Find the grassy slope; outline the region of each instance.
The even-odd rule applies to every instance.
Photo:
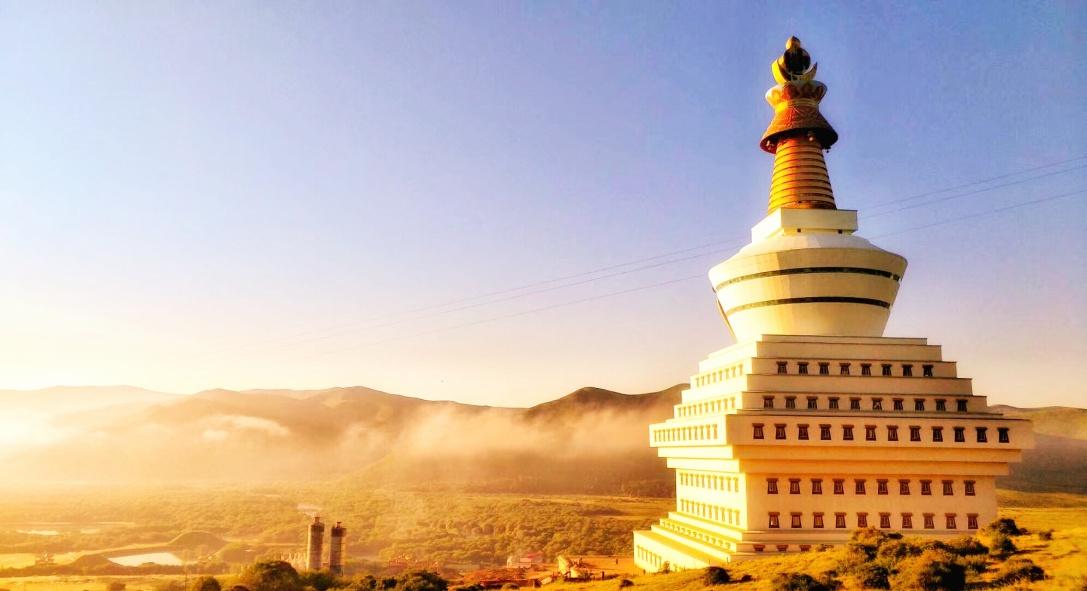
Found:
[[[1079,591],[1087,574],[1087,495],[1028,493],[1016,491],[1000,491],[1001,516],[1015,519],[1018,525],[1034,532],[1049,529],[1055,530],[1052,541],[1041,541],[1035,533],[1015,538],[1021,556],[1029,558],[1044,568],[1050,578],[1029,585],[1023,584],[1015,589]],[[736,583],[721,587],[722,591],[764,591],[770,589],[770,581],[777,572],[804,572],[814,575],[824,573],[837,563],[837,551],[774,555],[733,565],[727,568],[734,579],[748,574],[755,580],[744,583]],[[643,575],[631,579],[636,584],[632,591],[702,591],[701,571],[659,575]],[[618,588],[615,581],[572,584],[563,583],[546,587],[551,591],[614,591]],[[860,588],[847,585],[846,590]]]

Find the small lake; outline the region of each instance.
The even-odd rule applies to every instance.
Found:
[[[173,553],[169,552],[157,552],[122,556],[109,558],[110,561],[124,566],[137,566],[147,563],[153,563],[161,565],[182,565],[183,561]]]

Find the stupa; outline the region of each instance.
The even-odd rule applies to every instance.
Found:
[[[857,211],[838,209],[823,155],[839,137],[818,109],[827,87],[815,79],[816,66],[795,36],[771,68],[777,84],[765,94],[775,114],[759,145],[775,157],[767,216],[752,228],[751,244],[708,271],[721,313],[737,343],[702,360],[671,419],[649,426],[649,441],[676,476],[676,508],[648,530],[634,532],[635,564],[650,572],[706,567],[776,552],[800,552],[846,542],[856,528],[873,527],[921,536],[946,538],[968,534],[997,518],[995,480],[1033,444],[1030,422],[1006,417],[989,409],[984,396],[973,395],[970,379],[958,377],[955,362],[943,359],[940,346],[921,338],[884,337],[884,330],[907,265],[906,260],[858,236]]]

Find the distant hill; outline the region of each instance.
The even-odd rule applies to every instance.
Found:
[[[1018,490],[1045,492],[1087,492],[1087,409],[1063,407],[1019,408],[1005,405],[997,405],[991,408],[1007,415],[1031,420],[1035,431],[1036,447],[1023,453],[1023,462],[1014,465],[1009,476],[1000,480],[1003,486]]]
[[[31,390],[0,390],[0,410],[7,412],[23,411],[28,412],[43,412],[56,415],[61,415],[119,406],[133,408],[168,402],[182,398],[181,395],[153,391],[131,386],[60,386]]]
[[[362,387],[309,390],[211,390],[185,397],[124,387],[113,389],[51,389],[34,392],[19,408],[58,409],[46,427],[57,430],[57,437],[9,451],[4,466],[29,481],[198,483],[203,482],[287,482],[338,480],[352,486],[490,492],[543,492],[666,495],[673,493],[672,474],[647,443],[647,425],[669,417],[685,386],[679,385],[655,392],[631,395],[589,386],[531,408],[499,408],[411,398]],[[1021,490],[1087,493],[1087,410],[1074,408],[1021,409],[1013,407],[993,407],[1012,416],[1034,419],[1038,448],[1027,452],[1001,485]],[[0,403],[10,399],[11,392],[0,392]]]

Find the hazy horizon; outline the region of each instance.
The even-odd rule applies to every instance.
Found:
[[[842,137],[826,158],[839,207],[860,210],[860,235],[910,260],[886,335],[929,338],[991,404],[1083,406],[1083,387],[1068,375],[1087,355],[1087,217],[1082,215],[1087,159],[1086,63],[1077,57],[1087,29],[1087,9],[1076,4],[1019,5],[813,4],[809,5],[513,4],[469,2],[382,4],[11,4],[1,17],[0,200],[5,210],[0,255],[8,276],[0,296],[0,388],[31,389],[55,385],[128,384],[166,392],[363,386],[408,396],[523,408],[589,385],[625,392],[650,392],[686,381],[707,354],[731,344],[704,273],[736,251],[764,214],[772,159],[756,145],[772,114],[762,95],[773,84],[768,67],[794,33],[811,52],[829,89],[821,108]]]

